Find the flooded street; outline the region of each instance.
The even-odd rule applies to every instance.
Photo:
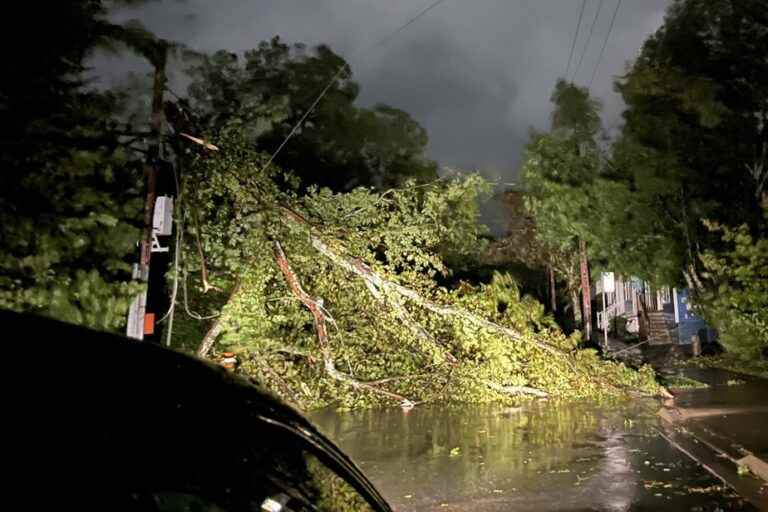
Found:
[[[377,410],[342,413],[327,411],[314,414],[311,419],[356,461],[397,510],[466,510],[489,511],[515,510],[602,511],[649,510],[757,510],[723,486],[721,482],[667,443],[658,433],[660,402],[653,400],[633,400],[609,405],[540,402],[518,409],[507,409],[497,406],[446,407],[418,407],[406,413],[399,409]]]

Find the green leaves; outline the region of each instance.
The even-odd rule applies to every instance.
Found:
[[[561,133],[567,137],[573,137],[577,140],[586,142],[590,145],[594,145],[594,139],[600,128],[600,119],[598,113],[600,109],[600,103],[590,97],[588,89],[579,87],[560,78],[556,85],[551,100],[557,107],[552,115],[552,130],[556,133]]]
[[[722,243],[698,221],[702,217],[737,226],[745,222],[754,229],[762,222],[758,201],[754,200],[754,184],[744,170],[760,153],[765,140],[765,122],[761,120],[768,98],[766,53],[768,49],[768,24],[761,1],[699,0],[680,0],[671,5],[664,24],[645,44],[639,57],[627,74],[616,83],[628,107],[621,138],[614,144],[612,177],[623,191],[612,216],[616,216],[621,206],[634,214],[621,216],[612,232],[629,231],[638,238],[639,244],[624,243],[632,256],[624,259],[615,251],[608,253],[616,268],[668,285],[679,284],[683,268],[700,265],[696,252],[718,248]],[[648,269],[645,274],[630,262],[644,256]]]
[[[410,178],[423,182],[437,178],[437,165],[426,157],[427,133],[406,112],[384,105],[377,105],[370,109],[357,107],[354,103],[360,88],[351,79],[351,72],[345,61],[324,45],[309,50],[302,44],[289,46],[276,37],[245,53],[244,57],[225,51],[202,57],[190,71],[193,81],[189,89],[191,100],[208,135],[229,136],[235,131],[252,145],[271,153],[277,149],[311,106],[319,93],[331,82],[327,93],[277,157],[276,163],[284,169],[293,169],[304,187],[316,185],[347,191],[359,186],[373,186],[380,189],[401,184]]]
[[[696,297],[696,304],[700,312],[709,323],[719,331],[721,341],[727,350],[746,359],[759,357],[761,350],[768,345],[768,240],[765,236],[757,238],[752,235],[746,225],[730,228],[708,221],[707,226],[711,231],[719,233],[726,247],[717,251],[711,249],[700,256],[706,286]]]
[[[0,84],[3,150],[0,160],[0,241],[0,305],[9,309],[42,313],[89,326],[112,330],[124,325],[129,297],[137,291],[130,284],[130,262],[141,224],[141,155],[124,146],[126,136],[119,120],[124,112],[123,95],[83,87],[84,61],[95,47],[114,38],[120,28],[106,21],[107,11],[99,0],[51,5],[45,17],[26,6],[15,20],[21,31],[45,33],[56,43],[9,53],[7,63],[15,72]]]
[[[186,217],[198,216],[210,278],[229,283],[240,282],[240,288],[222,309],[220,348],[237,352],[243,372],[254,376],[278,394],[308,409],[332,405],[346,409],[391,404],[391,399],[335,379],[327,374],[310,312],[290,292],[272,254],[273,240],[279,240],[304,290],[327,311],[328,347],[336,368],[360,382],[386,380],[382,387],[413,399],[464,401],[510,400],[487,386],[486,380],[500,385],[541,386],[555,396],[590,396],[617,391],[603,386],[585,385],[586,376],[602,375],[611,381],[637,378],[628,370],[589,359],[589,372],[574,374],[565,362],[535,348],[526,340],[539,339],[568,351],[574,349],[577,339],[565,337],[537,301],[522,295],[509,275],[498,274],[488,286],[465,285],[449,290],[436,285],[437,274],[451,272],[447,261],[473,257],[480,246],[482,230],[478,223],[477,197],[488,190],[488,184],[477,175],[420,184],[414,182],[379,193],[360,187],[344,194],[311,187],[301,198],[274,186],[283,173],[277,166],[267,173],[258,172],[265,157],[231,140],[217,143],[227,152],[195,161],[184,182]],[[372,292],[361,279],[332,263],[313,248],[308,228],[346,256],[358,258],[386,280],[405,285],[434,302],[459,307],[522,333],[520,341],[515,341],[456,317],[445,317],[415,305],[385,287]],[[199,279],[200,266],[194,236],[187,236],[183,262],[194,283]],[[284,223],[282,204],[306,218],[306,223]],[[189,320],[176,320],[181,332],[190,333]],[[207,300],[198,289],[190,298],[194,304]],[[446,362],[446,349],[460,361],[456,366]],[[653,389],[653,379],[640,381],[644,389]],[[209,291],[212,300],[230,293]]]

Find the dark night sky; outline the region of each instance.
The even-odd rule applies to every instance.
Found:
[[[287,42],[325,43],[350,61],[354,76],[361,86],[360,104],[386,103],[407,111],[429,131],[431,156],[446,166],[482,172],[485,176],[507,183],[517,177],[521,149],[530,127],[546,129],[551,108],[549,98],[556,79],[564,74],[582,0],[447,0],[404,30],[388,44],[369,51],[354,53],[387,35],[431,2],[427,0],[162,0],[117,12],[118,20],[138,19],[158,35],[206,52],[221,49],[241,51],[255,47],[258,42],[278,34]],[[623,0],[592,90],[604,102],[604,127],[612,133],[620,123],[622,102],[612,89],[612,77],[621,74],[638,52],[645,38],[660,26],[669,0]],[[596,26],[575,81],[582,85],[588,84],[617,1],[603,0]],[[587,0],[572,69],[579,60],[600,0]]]

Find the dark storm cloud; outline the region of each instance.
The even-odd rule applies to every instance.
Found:
[[[479,168],[503,168],[516,160],[516,143],[512,143],[522,135],[513,124],[507,122],[504,115],[500,116],[517,95],[517,85],[503,70],[491,67],[484,69],[468,52],[442,31],[432,29],[423,36],[405,42],[395,55],[385,55],[374,65],[365,66],[358,74],[358,79],[364,84],[361,99],[362,103],[386,102],[405,109],[428,129],[430,137],[430,152],[445,164],[466,169]]]
[[[521,151],[530,127],[546,129],[550,111],[549,96],[556,80],[565,70],[581,0],[447,0],[382,47],[360,52],[388,34],[430,2],[426,0],[220,0],[160,1],[117,13],[120,19],[138,18],[155,33],[202,51],[225,49],[242,52],[277,34],[288,42],[325,43],[349,60],[361,89],[360,104],[384,103],[406,110],[430,132],[430,154],[446,166],[481,170],[485,175],[505,181],[515,180]],[[622,74],[627,61],[635,57],[644,39],[660,25],[668,0],[624,0],[593,86],[593,93],[604,102],[604,127],[613,133],[620,124],[621,100],[612,90],[612,76]],[[605,0],[576,79],[582,86],[589,81],[615,5],[615,0]],[[574,57],[574,67],[581,55],[599,0],[588,0]]]

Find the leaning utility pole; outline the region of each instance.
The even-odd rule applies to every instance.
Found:
[[[580,239],[579,242],[580,269],[582,296],[582,317],[584,334],[585,340],[591,340],[591,293],[586,245],[585,241]]]
[[[157,188],[163,120],[164,93],[166,81],[167,44],[163,41],[158,41],[152,52],[148,57],[155,70],[153,88],[150,123],[150,135],[148,141],[147,155],[144,167],[144,174],[146,186],[146,192],[144,210],[144,223],[140,245],[139,263],[134,273],[134,279],[138,280],[148,287],[151,257],[153,250],[155,205],[157,198]],[[127,331],[127,336],[141,340],[145,334],[152,334],[154,327],[154,318],[147,316],[146,308],[147,298],[147,288],[134,299],[129,311]]]
[[[144,210],[144,225],[141,243],[140,272],[142,280],[146,281],[148,277],[151,255],[153,236],[153,229],[154,207],[157,194],[158,165],[160,157],[160,148],[163,118],[163,98],[166,81],[166,70],[167,48],[163,43],[159,43],[156,51],[156,55],[153,63],[155,68],[150,123],[150,134],[147,158],[145,163],[144,170],[147,189]]]

